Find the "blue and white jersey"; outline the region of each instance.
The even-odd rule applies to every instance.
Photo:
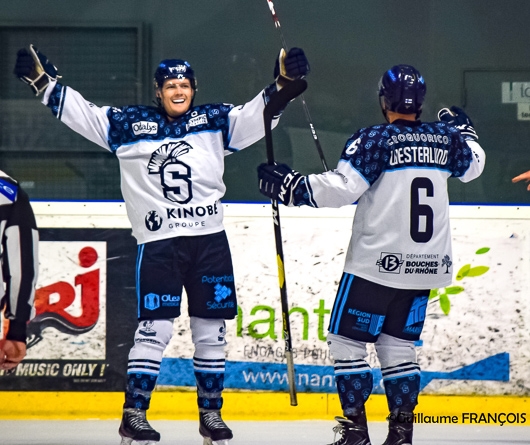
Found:
[[[389,287],[405,289],[429,289],[447,286],[452,282],[453,260],[452,256],[447,181],[449,177],[456,177],[465,183],[479,177],[485,166],[485,153],[477,142],[464,139],[457,129],[442,122],[427,123],[398,120],[391,124],[383,124],[362,129],[348,139],[336,169],[325,173],[309,175],[304,180],[305,189],[299,185],[294,205],[310,205],[316,207],[340,207],[358,201],[344,271]]]
[[[263,113],[264,107],[275,87],[267,87],[248,103],[238,106],[222,103],[196,106],[171,123],[156,107],[138,105],[119,107],[99,107],[87,101],[76,90],[58,83],[50,83],[42,100],[55,116],[76,132],[116,155],[120,164],[121,188],[132,230],[139,244],[172,237],[202,235],[223,231],[223,209],[220,201],[226,190],[223,180],[224,156],[245,148],[264,137]],[[276,117],[273,121],[273,127],[279,122]]]

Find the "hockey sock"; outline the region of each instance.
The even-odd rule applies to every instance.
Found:
[[[352,419],[362,413],[364,408],[365,403],[372,391],[373,383],[373,377],[371,368],[365,360],[335,360],[334,368],[335,370],[335,380],[341,405],[345,416]]]
[[[222,392],[224,388],[225,359],[203,359],[195,356],[193,359],[195,376],[197,385],[198,405],[200,411],[221,410],[223,403]]]
[[[409,362],[390,367],[382,368],[382,375],[389,409],[391,413],[396,411],[412,413],[418,402],[418,397],[420,390],[420,369],[418,363]]]
[[[139,322],[139,325],[135,333],[134,345],[131,349],[128,359],[127,384],[125,395],[125,401],[124,408],[135,408],[148,410],[152,391],[154,390],[159,373],[162,360],[163,351],[171,338],[172,332],[173,320],[167,320],[144,320]]]
[[[125,395],[125,401],[124,408],[135,408],[143,410],[147,410],[150,404],[151,394],[155,387],[157,378],[157,375],[141,373],[137,373],[133,374],[128,374],[127,379],[127,385]]]

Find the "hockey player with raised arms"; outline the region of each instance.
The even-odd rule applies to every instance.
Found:
[[[366,343],[374,343],[381,369],[389,411],[389,431],[384,445],[412,445],[414,412],[420,390],[420,368],[417,362],[415,346],[423,328],[430,289],[448,286],[452,281],[452,260],[447,179],[453,176],[466,183],[480,176],[485,166],[485,155],[469,117],[460,108],[442,109],[438,115],[440,121],[422,123],[419,119],[426,92],[425,80],[413,66],[397,64],[384,73],[379,84],[380,105],[387,122],[359,130],[347,140],[336,170],[304,176],[284,164],[274,165],[261,164],[258,168],[260,192],[289,206],[339,207],[358,202],[344,268],[331,315],[327,340],[334,363],[336,385],[344,416],[336,418],[339,423],[335,429],[341,436],[333,445],[370,445],[365,408],[365,403],[371,393],[373,385],[372,369],[367,362]]]
[[[163,353],[172,335],[173,319],[180,316],[183,287],[187,293],[192,338],[195,348],[193,363],[196,380],[201,434],[205,444],[225,444],[234,436],[221,417],[225,371],[226,321],[237,315],[236,289],[229,246],[223,225],[223,209],[220,201],[225,192],[223,180],[224,156],[240,151],[264,137],[263,113],[266,103],[285,83],[309,74],[309,64],[303,51],[298,48],[280,52],[275,64],[274,81],[243,106],[235,106],[225,103],[193,105],[197,89],[197,79],[189,62],[178,59],[167,59],[160,62],[154,74],[154,87],[158,107],[135,105],[120,107],[97,106],[87,101],[76,91],[58,82],[57,70],[36,47],[18,51],[15,74],[38,94],[43,93],[42,102],[50,108],[54,116],[78,133],[117,156],[120,166],[122,192],[133,233],[138,242],[137,268],[136,273],[139,324],[129,356],[124,408],[119,432],[125,445],[135,442],[143,444],[158,442],[161,436],[147,421],[146,414],[159,372]]]

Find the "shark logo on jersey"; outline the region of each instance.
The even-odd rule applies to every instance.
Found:
[[[170,201],[182,204],[188,203],[193,197],[192,189],[191,168],[186,164],[176,158],[189,152],[193,147],[189,144],[183,141],[166,143],[158,148],[152,155],[148,164],[148,170],[149,174],[159,174],[164,195],[164,197]]]
[[[381,252],[381,256],[379,260],[376,261],[376,265],[379,266],[379,272],[386,273],[400,274],[400,270],[403,263],[402,256],[400,253],[395,253]]]
[[[160,229],[162,225],[163,220],[154,209],[153,211],[149,211],[145,218],[145,224],[147,229],[152,232]]]

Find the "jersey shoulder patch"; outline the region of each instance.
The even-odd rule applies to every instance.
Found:
[[[18,190],[18,186],[17,184],[7,180],[4,178],[0,178],[0,205],[11,204],[15,201],[17,196]]]

